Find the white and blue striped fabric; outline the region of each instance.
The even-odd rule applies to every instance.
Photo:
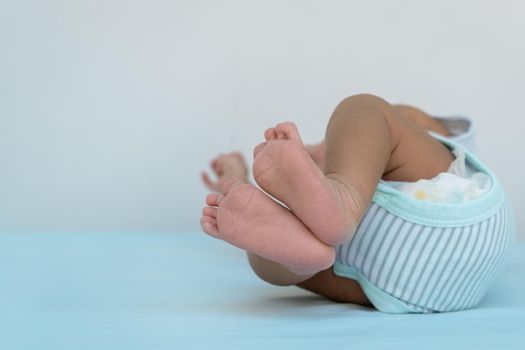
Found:
[[[466,150],[466,158],[470,166],[491,176],[492,186],[488,193],[473,201],[459,204],[447,204],[426,202],[411,198],[389,186],[385,181],[380,183],[374,199],[360,223],[351,241],[336,248],[336,261],[333,268],[335,274],[358,281],[366,295],[378,310],[390,313],[401,313],[414,312],[423,313],[452,311],[473,308],[479,303],[504,264],[514,235],[514,222],[510,206],[495,175],[464,147],[450,140],[434,135],[449,148],[462,147]]]
[[[496,275],[500,270],[508,253],[513,234],[511,214],[508,204],[504,203],[496,213],[489,218],[471,225],[459,227],[435,227],[413,223],[395,215],[373,202],[350,243],[337,247],[337,261],[334,267],[336,274],[345,276],[345,266],[356,270],[370,283],[388,295],[406,304],[406,309],[402,312],[441,312],[472,308],[479,303]],[[367,295],[379,310],[389,312],[383,302],[376,302],[374,295]]]

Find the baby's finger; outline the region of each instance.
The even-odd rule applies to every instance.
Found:
[[[218,158],[214,158],[216,159],[213,159],[210,163],[211,168],[216,172],[216,170],[218,166]]]
[[[214,172],[217,177],[219,177],[223,174],[224,170],[224,160],[220,161],[219,159],[216,159],[213,163],[212,167]]]
[[[201,177],[204,183],[210,190],[215,191],[217,186],[217,184],[211,180],[211,179],[207,173],[203,171],[201,174]]]
[[[244,163],[245,161],[243,154],[237,151],[233,152],[232,151],[232,155],[236,157],[242,162]]]

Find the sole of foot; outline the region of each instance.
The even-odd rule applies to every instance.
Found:
[[[291,272],[303,276],[309,276],[332,266],[335,259],[335,252],[333,248],[321,242],[309,231],[307,227],[288,210],[273,200],[263,192],[252,185],[233,179],[225,184],[223,190],[224,194],[213,193],[207,196],[206,203],[209,205],[202,210],[201,225],[204,232],[214,237],[225,241],[237,247],[286,266]]]
[[[355,196],[349,188],[337,179],[325,176],[306,151],[296,126],[290,122],[285,122],[268,129],[264,133],[266,141],[255,147],[254,152],[253,172],[255,180],[262,189],[289,207],[294,214],[323,242],[332,246],[340,244],[351,238],[357,222]]]

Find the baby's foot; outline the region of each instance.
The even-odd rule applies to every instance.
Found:
[[[297,129],[294,123],[288,122],[279,124],[274,128],[266,129],[265,136],[267,141],[257,146],[254,151],[253,175],[256,181],[261,188],[288,206],[297,217],[323,242],[329,245],[334,246],[350,239],[360,217],[358,202],[359,194],[335,179],[325,176],[305,150]]]
[[[226,241],[237,247],[286,266],[292,272],[302,276],[309,276],[328,268],[333,264],[335,257],[334,249],[322,243],[288,210],[274,201],[260,190],[249,184],[236,180],[226,182],[223,191],[225,195],[214,193],[207,196],[206,201],[209,206],[204,208],[201,223],[202,228],[207,234]]]
[[[210,164],[214,172],[217,177],[217,181],[212,181],[208,173],[202,171],[201,176],[202,180],[209,189],[216,192],[220,192],[226,182],[232,179],[236,179],[247,182],[248,174],[248,170],[245,159],[240,152],[232,152],[227,154],[222,154],[213,160],[212,160]]]

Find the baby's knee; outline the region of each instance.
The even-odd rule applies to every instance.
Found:
[[[365,118],[370,121],[377,120],[386,121],[389,127],[394,123],[395,123],[396,113],[392,106],[386,101],[380,97],[370,94],[359,94],[357,95],[349,96],[341,101],[336,108],[333,113],[329,123],[329,127],[340,128],[341,123],[346,123],[355,118]]]
[[[381,110],[392,107],[387,101],[378,96],[371,94],[365,93],[354,95],[344,98],[338,105],[336,109],[360,109],[364,108]]]
[[[348,121],[354,118],[365,119],[369,122],[375,121],[386,125],[393,139],[397,139],[398,131],[402,122],[400,115],[390,103],[378,96],[364,93],[356,95],[350,96],[342,100],[336,108],[329,122],[328,128],[332,128],[339,129],[345,126]]]

